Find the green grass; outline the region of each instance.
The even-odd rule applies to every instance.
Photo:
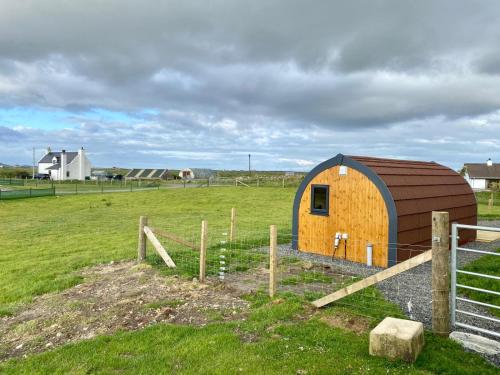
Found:
[[[385,316],[403,316],[399,308],[381,298],[380,293],[373,287],[365,290],[363,296],[356,294],[343,299],[341,303],[314,314],[306,301],[317,297],[312,294],[301,297],[282,293],[277,301],[272,302],[263,294],[248,296],[252,306],[247,319],[233,322],[219,322],[202,327],[160,324],[133,332],[122,332],[64,346],[55,350],[0,364],[0,373],[10,374],[165,373],[198,374],[242,373],[283,374],[305,370],[309,374],[379,373],[408,374],[496,374],[496,370],[477,355],[466,353],[456,343],[426,333],[426,347],[414,366],[368,356],[368,332],[358,335],[342,329],[329,327],[320,320],[321,316],[339,313],[369,316],[372,327]],[[295,189],[254,189],[225,187],[217,189],[180,189],[100,195],[69,196],[0,202],[0,314],[11,314],[18,304],[27,302],[37,295],[67,288],[83,280],[73,272],[85,266],[123,259],[136,258],[138,216],[147,214],[153,227],[166,228],[184,238],[188,232],[199,238],[200,219],[208,219],[210,234],[228,230],[230,207],[237,207],[238,236],[255,239],[228,244],[229,266],[238,267],[243,256],[245,264],[266,262],[266,254],[244,253],[247,248],[264,244],[269,225],[275,223],[284,234],[291,231],[291,209]],[[179,273],[190,277],[196,273],[197,255],[191,250],[172,248],[173,259],[178,259],[188,251],[184,258],[190,266],[179,265]],[[181,303],[159,301],[144,308],[156,308]],[[215,236],[210,248],[216,250],[221,236]],[[158,258],[150,253],[148,260],[154,263]],[[369,296],[374,302],[367,306]]]
[[[207,218],[210,232],[214,239],[219,238],[213,233],[221,233],[228,228],[230,220],[230,208],[237,207],[238,228],[266,233],[269,225],[275,223],[285,232],[290,232],[292,201],[296,189],[254,189],[226,187],[205,189],[179,189],[98,195],[64,196],[0,202],[0,315],[4,315],[15,309],[16,304],[30,301],[32,297],[49,292],[65,289],[80,282],[81,278],[73,272],[86,266],[122,259],[134,259],[136,255],[138,219],[140,215],[148,215],[152,227],[167,228],[181,237],[194,236],[198,240],[201,220]]]
[[[500,264],[500,256],[488,255],[475,260],[463,268],[463,270],[496,276],[499,276]],[[495,291],[500,293],[500,281],[481,277],[463,274],[457,274],[457,283],[473,287]],[[477,301],[496,305],[500,307],[500,296],[496,295],[459,288],[458,287],[458,292],[466,297]],[[490,312],[500,318],[500,310],[491,308]],[[496,251],[499,253],[500,249]]]
[[[231,374],[235,373],[250,374],[295,374],[301,371],[311,374],[427,374],[431,373],[446,374],[497,374],[496,370],[476,355],[464,352],[459,345],[426,332],[426,346],[415,364],[411,365],[401,362],[390,362],[381,358],[371,357],[368,353],[368,333],[356,334],[340,328],[331,327],[320,321],[321,316],[337,314],[340,310],[336,308],[327,308],[305,320],[301,317],[307,313],[303,300],[296,297],[281,297],[281,303],[269,303],[267,297],[258,295],[251,298],[253,306],[249,317],[244,321],[212,324],[201,328],[160,324],[135,332],[124,332],[64,346],[56,350],[22,359],[12,360],[0,365],[0,371],[5,374],[86,374],[90,373],[105,374],[115,373],[146,374]],[[371,320],[371,327],[377,320]]]
[[[482,204],[487,205],[490,197],[492,193],[490,192],[477,192],[475,194],[476,196],[476,200],[478,204]],[[500,192],[493,192],[494,204],[494,206],[500,206]]]
[[[500,219],[500,206],[496,205],[491,208],[491,209],[486,205],[482,204],[478,204],[478,218],[484,220],[493,220]]]
[[[489,220],[500,219],[500,192],[493,192],[494,201],[493,199],[493,205],[490,209],[488,206],[488,201],[491,195],[491,192],[476,192],[476,199],[478,206],[478,214],[479,218],[485,220]]]
[[[330,276],[321,273],[302,271],[296,275],[290,276],[286,278],[282,279],[280,283],[283,285],[294,285],[306,283],[331,283],[333,278]]]

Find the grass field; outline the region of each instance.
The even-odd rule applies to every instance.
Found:
[[[493,201],[493,206],[490,208],[488,205],[488,200],[492,194],[489,192],[479,192],[475,194],[478,206],[478,218],[485,220],[491,220],[500,219],[500,192],[493,193],[494,200]]]
[[[0,314],[8,313],[19,302],[27,302],[34,296],[74,285],[80,281],[71,272],[85,266],[120,259],[132,259],[136,257],[138,219],[140,215],[149,215],[153,225],[159,227],[168,226],[182,234],[187,227],[191,234],[198,228],[202,219],[209,220],[209,228],[228,225],[231,206],[238,209],[238,226],[265,231],[271,223],[276,223],[282,230],[290,232],[291,224],[291,206],[295,189],[260,189],[232,188],[228,187],[216,189],[179,189],[98,195],[64,196],[11,201],[0,201],[0,248],[0,264]]]
[[[91,373],[204,373],[325,374],[338,373],[495,374],[496,370],[477,355],[464,352],[457,344],[427,332],[425,350],[414,365],[388,361],[368,356],[368,330],[356,333],[347,329],[331,327],[327,322],[329,318],[341,315],[348,320],[365,321],[369,329],[379,322],[382,315],[360,316],[355,305],[349,309],[329,308],[316,312],[310,308],[304,299],[290,295],[283,295],[273,303],[263,294],[247,296],[252,304],[250,314],[245,321],[221,322],[201,327],[182,325],[158,324],[142,330],[98,337],[25,358],[0,363],[0,373],[43,373],[47,374],[66,373],[80,374]],[[68,288],[83,281],[72,273],[85,266],[136,257],[138,216],[147,214],[153,226],[176,229],[181,236],[184,231],[198,230],[201,219],[207,219],[211,229],[228,227],[230,207],[238,209],[238,226],[254,232],[267,232],[269,224],[276,224],[283,232],[291,231],[291,210],[295,189],[254,189],[227,187],[209,189],[179,189],[126,193],[53,197],[0,202],[0,313],[6,315],[15,313],[17,307],[38,295]],[[386,302],[379,310],[397,316],[401,314],[397,308]]]
[[[476,260],[463,267],[463,270],[478,273],[489,275],[498,276],[500,268],[500,256],[488,255]],[[457,274],[457,283],[473,287],[489,290],[500,293],[500,281],[488,278],[487,278],[464,274]],[[463,295],[471,299],[482,302],[500,306],[500,296],[486,293],[463,289],[459,289],[459,292]],[[490,312],[500,318],[500,310],[498,309],[490,308]],[[496,252],[500,252],[499,248]]]
[[[0,366],[0,371],[6,374],[32,373],[55,374],[121,373],[140,374],[232,374],[236,373],[249,374],[388,374],[497,374],[496,370],[476,355],[464,352],[456,343],[426,333],[426,347],[415,364],[411,366],[401,362],[391,362],[368,355],[368,333],[357,334],[343,329],[330,327],[324,320],[337,315],[356,317],[349,312],[329,308],[304,321],[303,317],[306,313],[303,301],[293,298],[283,299],[281,303],[268,303],[267,297],[257,296],[253,299],[252,313],[246,321],[227,323],[215,323],[202,328],[195,328],[187,326],[157,325],[136,332],[120,333],[113,336],[105,336],[63,347],[57,350],[19,360],[10,361]],[[371,327],[376,323],[373,319],[366,323]]]

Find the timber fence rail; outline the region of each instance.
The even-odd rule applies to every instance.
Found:
[[[280,225],[244,224],[235,210],[228,211],[223,224],[220,219],[213,220],[194,217],[179,218],[176,223],[160,223],[150,220],[148,224],[177,266],[175,270],[169,271],[190,278],[196,278],[203,282],[221,283],[245,293],[261,292],[274,297],[281,295],[295,295],[307,301],[313,302],[361,282],[366,285],[335,300],[331,306],[338,309],[345,309],[360,315],[379,318],[387,316],[406,317],[424,322],[428,328],[435,326],[436,331],[443,332],[433,315],[446,324],[449,315],[443,308],[447,289],[434,285],[430,260],[438,244],[444,245],[435,237],[434,245],[422,246],[395,243],[388,246],[396,248],[403,258],[393,260],[394,267],[385,269],[367,265],[367,241],[348,241],[346,260],[342,250],[334,257],[296,251],[291,248],[293,237],[288,223]],[[164,264],[158,256],[152,254],[146,258],[153,264]],[[386,243],[370,243],[375,252],[389,245]],[[376,278],[374,283],[363,281],[371,277]],[[363,259],[357,264],[347,259]]]
[[[288,240],[278,244],[278,292],[302,295],[317,307],[330,304],[334,307],[353,311],[357,314],[369,317],[399,316],[424,321],[430,326],[432,314],[432,274],[429,263],[431,246],[412,246],[405,244],[389,244],[394,248],[404,251],[409,260],[411,267],[406,267],[404,259],[394,260],[395,267],[385,268],[367,265],[366,241],[350,240],[347,246],[347,259],[345,259],[342,251],[338,252],[335,257],[293,250],[290,245],[293,235],[289,235]],[[387,243],[370,242],[374,252],[387,247]],[[327,248],[333,247],[329,240],[324,240]],[[351,259],[358,259],[358,262],[349,261]],[[281,234],[280,239],[288,237]]]
[[[300,252],[291,249],[292,236],[289,229],[280,231],[279,226],[270,227],[266,230],[246,230],[237,226],[237,234],[233,241],[229,240],[230,219],[226,228],[211,224],[209,220],[187,227],[178,228],[160,225],[149,219],[149,224],[158,239],[176,264],[177,268],[171,271],[182,276],[209,282],[222,283],[243,293],[264,293],[274,297],[281,295],[296,295],[308,301],[312,302],[350,285],[378,272],[382,269],[335,258]],[[379,289],[377,284],[334,302],[335,307],[353,311],[357,314],[368,317],[381,317],[389,315],[402,317],[409,316],[419,320],[424,313],[430,325],[432,312],[431,273],[429,267],[425,270],[419,270],[383,283],[383,288]],[[163,260],[154,253],[148,252],[147,260],[153,264],[165,266]],[[421,254],[431,247],[421,247],[407,251],[413,256]],[[408,283],[412,289],[407,290]]]

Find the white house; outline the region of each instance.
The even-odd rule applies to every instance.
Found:
[[[211,178],[215,176],[215,172],[213,170],[209,169],[191,168],[193,169],[187,168],[183,168],[185,169],[181,169],[179,173],[179,177],[183,179],[204,179]]]
[[[183,179],[194,179],[194,173],[192,170],[188,168],[184,168],[179,171],[179,177]]]
[[[64,149],[60,152],[52,152],[50,148],[47,149],[47,153],[42,157],[38,163],[38,173],[49,176],[51,180],[84,180],[91,177],[91,164],[84,151],[83,147],[77,152],[66,152]]]
[[[473,189],[481,190],[490,188],[490,184],[493,182],[500,182],[500,163],[493,163],[490,158],[486,163],[469,163],[464,165],[464,177],[469,183]]]

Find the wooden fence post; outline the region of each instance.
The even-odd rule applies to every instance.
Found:
[[[231,219],[230,226],[229,241],[231,242],[235,240],[236,230],[236,208],[232,207],[234,208],[231,208]]]
[[[200,254],[200,265],[199,280],[202,284],[205,280],[206,272],[206,256],[207,250],[208,228],[208,224],[206,220],[202,220],[201,231]]]
[[[272,299],[276,293],[277,279],[276,280],[277,272],[277,266],[278,262],[277,253],[277,229],[276,225],[270,225],[270,255],[269,278],[269,295]]]
[[[145,260],[146,254],[146,236],[144,232],[144,227],[148,224],[148,220],[146,216],[140,216],[139,226],[138,247],[138,261],[140,262]]]
[[[492,192],[488,201],[488,209],[491,211],[493,207],[494,200],[493,197],[494,197],[493,192]]]
[[[449,305],[450,301],[449,297],[450,291],[450,269],[449,238],[450,234],[449,229],[449,216],[448,212],[437,212],[433,211],[432,214],[432,326],[435,333],[441,336],[448,336],[450,329],[450,314]]]

